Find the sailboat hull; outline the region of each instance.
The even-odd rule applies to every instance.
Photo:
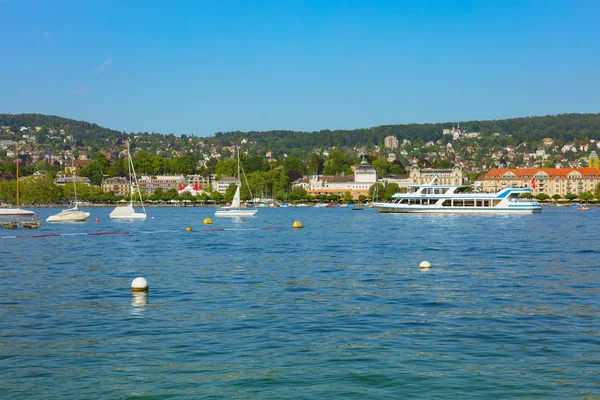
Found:
[[[223,216],[228,217],[252,216],[254,216],[258,210],[256,209],[246,209],[230,208],[226,208],[225,207],[217,209],[214,215],[216,216],[223,217]]]
[[[146,214],[142,213],[135,213],[125,216],[110,216],[111,219],[124,220],[143,220],[147,219],[147,218]]]
[[[50,216],[46,219],[46,222],[85,222],[90,216],[90,212],[85,212],[73,209],[68,209],[61,212],[57,214]]]
[[[35,215],[34,211],[25,210],[18,208],[0,208],[0,217],[9,217],[13,218],[24,217],[31,217]]]
[[[127,206],[117,207],[109,214],[109,218],[113,219],[124,220],[146,220],[146,213],[142,213],[136,212],[132,204],[128,204]]]

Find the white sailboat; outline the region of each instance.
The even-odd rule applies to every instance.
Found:
[[[16,149],[16,207],[0,208],[0,221],[3,227],[10,229],[14,229],[18,228],[21,224],[18,218],[34,217],[35,213],[33,211],[21,209],[19,202],[19,171],[18,146]],[[18,220],[12,220],[16,218]]]
[[[230,206],[220,207],[215,212],[215,216],[225,216],[240,217],[251,216],[255,215],[258,211],[258,209],[254,207],[247,207],[243,208],[241,204],[240,192],[241,182],[242,182],[241,165],[239,152],[239,146],[237,149],[238,173],[238,179],[240,183],[237,187],[234,197]],[[249,190],[249,187],[246,179],[246,184]],[[245,173],[244,176],[245,179]]]
[[[110,219],[131,220],[145,220],[147,217],[138,183],[129,148],[129,142],[127,142],[128,163],[130,184],[130,203],[126,206],[117,206],[109,215]],[[138,212],[135,210],[133,205],[134,201],[133,196],[136,191],[138,192],[141,205],[143,212]]]
[[[73,164],[72,165],[72,176],[74,187],[74,207],[67,209],[62,211],[57,214],[50,216],[46,219],[46,222],[84,222],[90,217],[90,213],[82,211],[78,209],[78,205],[76,187],[76,177]]]

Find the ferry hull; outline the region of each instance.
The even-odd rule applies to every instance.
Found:
[[[380,205],[375,205],[375,207],[379,213],[419,213],[442,214],[520,214],[541,213],[541,207],[517,207],[519,208],[495,207],[486,208],[480,207],[465,207],[461,208],[457,207],[448,208],[442,207],[421,207],[417,206],[403,207],[396,207],[389,205],[382,204]]]

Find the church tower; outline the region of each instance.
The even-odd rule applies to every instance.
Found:
[[[594,151],[593,150],[590,154],[590,155],[588,158],[588,168],[591,168],[600,169],[599,162],[599,158],[596,152]]]

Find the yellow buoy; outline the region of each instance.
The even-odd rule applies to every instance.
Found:
[[[190,231],[192,231],[192,227],[189,226],[184,229],[189,232]]]
[[[203,224],[212,224],[212,222],[210,218],[205,218],[203,222]]]
[[[300,221],[297,220],[296,222],[295,220],[292,226],[292,228],[296,229],[303,228],[303,227]]]

